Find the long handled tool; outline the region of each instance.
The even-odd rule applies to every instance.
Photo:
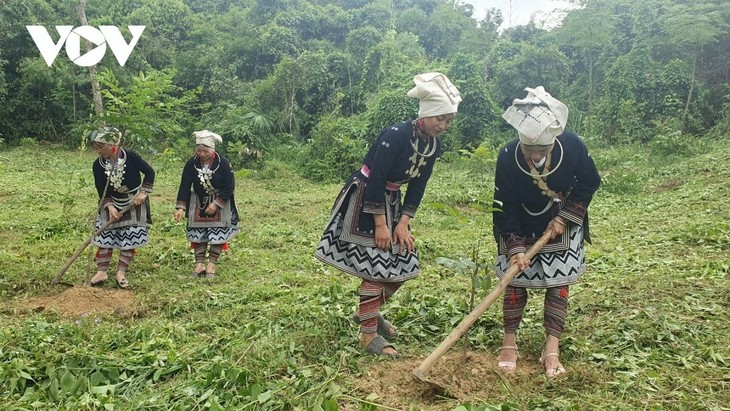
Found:
[[[62,268],[61,268],[52,282],[54,285],[59,283],[61,278],[73,263],[81,254],[84,250],[91,242],[93,239],[115,222],[115,221],[110,220],[97,230],[81,244],[70,258],[66,262]],[[124,215],[130,209],[135,206],[134,201],[132,201],[119,212],[120,215]]]
[[[445,392],[446,388],[424,376],[432,367],[438,359],[442,357],[453,345],[497,299],[507,287],[512,278],[520,272],[518,265],[512,265],[508,270],[494,289],[480,302],[478,306],[461,321],[443,341],[413,372],[414,378],[429,385],[433,388],[440,392]],[[525,258],[530,259],[534,257],[550,239],[552,231],[549,228],[525,254]]]

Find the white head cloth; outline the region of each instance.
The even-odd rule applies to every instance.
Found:
[[[526,145],[549,145],[553,143],[556,137],[564,132],[568,117],[568,109],[566,105],[551,96],[543,87],[534,88],[524,88],[528,93],[525,99],[515,99],[512,104],[505,112],[502,117],[518,131],[520,142]]]
[[[216,142],[220,143],[224,142],[221,136],[217,134],[207,130],[202,130],[193,132],[193,136],[195,137],[196,141],[196,145],[204,145],[211,148],[215,148]]]
[[[107,144],[118,145],[121,140],[121,132],[117,128],[111,127],[103,127],[92,134],[91,142],[98,142],[103,144]]]
[[[462,100],[458,90],[445,75],[435,72],[416,75],[414,78],[415,87],[408,91],[407,96],[419,99],[419,118],[430,117],[453,113],[457,113],[458,105]]]

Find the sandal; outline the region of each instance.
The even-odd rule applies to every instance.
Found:
[[[204,278],[208,279],[212,279],[215,278],[216,274],[216,272],[203,272],[203,274]]]
[[[380,313],[378,316],[378,323],[376,332],[380,335],[384,337],[392,339],[398,337],[398,332],[396,328],[387,320]],[[360,324],[361,320],[357,314],[353,314],[352,319],[356,324]]]
[[[127,290],[131,289],[131,285],[130,284],[126,278],[124,278],[121,280],[116,279],[116,286],[121,289]]]
[[[193,271],[191,275],[194,278],[202,278],[206,275],[206,271],[204,270],[200,271]]]
[[[395,349],[393,345],[389,343],[380,335],[378,335],[369,342],[366,347],[360,347],[365,349],[367,352],[377,356],[383,355],[391,357],[393,359],[397,359],[399,355],[397,352],[393,353],[387,353],[383,351],[388,347]]]
[[[553,378],[557,376],[566,372],[565,368],[559,362],[557,367],[548,369],[549,368],[545,368],[545,375],[549,378]],[[540,358],[540,362],[544,368],[545,366],[545,360],[549,357],[559,357],[559,353],[552,353],[544,354],[544,351],[543,354]]]
[[[499,360],[497,365],[499,369],[507,372],[511,372],[516,371],[517,367],[516,360],[512,361],[504,360]],[[500,350],[514,350],[517,358],[519,357],[518,350],[517,346],[502,346]]]
[[[103,279],[95,281],[90,281],[89,285],[92,287],[100,287],[108,280],[106,279]]]
[[[90,279],[89,285],[93,287],[99,287],[103,285],[108,279],[106,272],[100,271]],[[104,274],[104,278],[94,281],[94,280],[100,272]]]

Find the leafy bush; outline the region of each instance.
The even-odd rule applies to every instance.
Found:
[[[322,181],[343,180],[360,167],[368,146],[365,136],[365,121],[358,117],[338,118],[334,116],[326,116],[313,129],[305,157],[301,159],[299,168],[304,176],[316,180]]]

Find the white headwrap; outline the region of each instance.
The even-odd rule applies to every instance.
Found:
[[[564,132],[568,117],[568,110],[567,106],[547,93],[543,86],[535,88],[524,88],[528,93],[525,99],[514,99],[512,105],[505,112],[502,117],[518,131],[520,142],[526,145],[549,145],[553,143],[556,137]]]
[[[415,86],[406,94],[410,97],[419,98],[419,118],[430,117],[457,112],[458,106],[462,99],[458,90],[445,75],[435,72],[416,75],[414,79]]]
[[[193,132],[193,136],[195,137],[196,141],[196,145],[204,145],[211,148],[215,148],[216,142],[220,143],[224,142],[221,136],[217,134],[207,130],[202,130]]]
[[[121,132],[117,128],[111,127],[105,127],[93,132],[91,136],[91,142],[98,142],[104,144],[109,144],[118,145],[121,140]]]

